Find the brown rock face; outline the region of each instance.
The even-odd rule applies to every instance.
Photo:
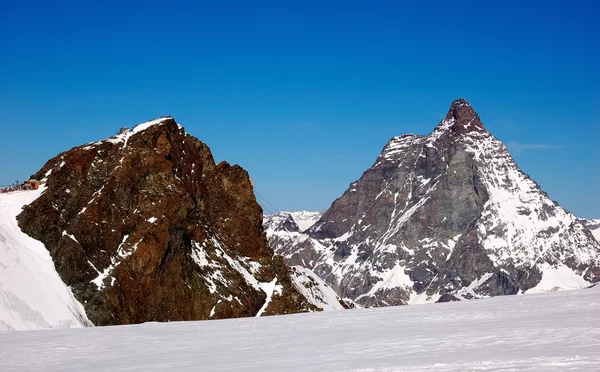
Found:
[[[292,286],[288,268],[268,247],[262,227],[262,210],[256,202],[248,173],[240,167],[223,162],[216,165],[208,146],[189,135],[171,117],[144,124],[107,140],[74,148],[51,159],[33,178],[47,179],[47,190],[18,216],[23,231],[44,243],[49,250],[59,274],[85,308],[89,319],[97,325],[125,324],[152,321],[194,320],[288,313],[317,310]]]
[[[449,129],[453,134],[460,135],[473,131],[484,132],[488,131],[485,128],[478,115],[469,103],[465,99],[461,98],[453,101],[445,119],[453,123]]]

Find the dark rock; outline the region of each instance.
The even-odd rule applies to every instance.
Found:
[[[145,124],[106,140],[74,148],[51,159],[33,178],[47,180],[47,190],[17,217],[23,231],[44,243],[49,250],[59,274],[85,308],[88,317],[96,325],[254,316],[263,306],[267,297],[260,284],[276,281],[276,292],[263,314],[280,314],[317,310],[291,284],[288,268],[268,246],[262,227],[262,210],[255,199],[251,182],[246,171],[240,167],[223,162],[216,165],[208,146],[189,135],[171,118],[164,118],[149,124]]]
[[[443,294],[436,302],[436,303],[440,303],[449,302],[460,301],[460,299],[450,294]]]

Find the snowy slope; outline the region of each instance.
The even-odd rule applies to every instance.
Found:
[[[341,300],[334,290],[309,269],[299,266],[292,266],[292,280],[296,289],[307,298],[310,303],[326,311],[333,310],[341,310],[345,308],[340,301]]]
[[[597,241],[600,242],[600,219],[591,219],[586,220],[584,219],[583,221],[586,226],[592,233],[592,234]]]
[[[315,224],[322,216],[323,212],[315,211],[297,211],[291,212],[285,211],[281,211],[272,215],[265,215],[263,225],[265,229],[278,230],[282,224],[286,225],[287,224],[291,226],[293,225],[292,229],[300,232],[304,232]]]
[[[344,305],[340,302],[341,300],[334,290],[315,273],[304,265],[291,266],[292,272],[292,280],[295,288],[307,298],[310,303],[326,311],[344,309]],[[306,211],[290,212],[282,211],[272,215],[265,215],[263,221],[263,226],[269,237],[276,232],[284,234],[288,234],[293,237],[303,236],[302,232],[311,227],[321,216],[323,212],[314,212]]]
[[[73,296],[70,289],[64,284],[55,270],[54,265],[47,250],[42,243],[24,234],[17,225],[16,216],[20,213],[22,206],[30,203],[38,197],[44,191],[43,187],[38,190],[0,194],[0,330],[80,327],[90,324],[81,305]]]
[[[205,371],[228,371],[363,372],[420,371],[453,372],[473,371],[496,372],[600,371],[600,326],[596,318],[600,311],[600,286],[590,289],[525,296],[506,296],[483,300],[430,305],[378,308],[258,318],[245,318],[216,321],[157,323],[130,326],[101,327],[47,332],[0,332],[0,357],[3,372],[22,371]]]
[[[292,217],[298,226],[300,231],[303,232],[308,229],[313,225],[319,220],[323,213],[318,211],[298,211],[296,212],[288,212]]]

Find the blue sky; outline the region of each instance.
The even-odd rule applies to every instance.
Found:
[[[582,217],[600,217],[600,145],[600,30],[596,22],[600,9],[596,1],[510,2],[383,1],[221,2],[26,1],[3,3],[0,18],[0,111],[3,131],[0,140],[0,186],[22,179],[37,171],[48,159],[69,148],[113,135],[119,128],[168,114],[210,146],[216,159],[240,164],[249,171],[267,213],[273,209],[326,209],[374,160],[390,137],[406,133],[428,134],[444,115],[453,99],[464,96],[475,108],[489,130],[508,145],[517,163],[563,206]]]

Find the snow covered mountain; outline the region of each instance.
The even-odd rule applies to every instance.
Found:
[[[105,140],[76,147],[51,159],[32,178],[46,180],[44,191],[17,193],[13,202],[10,195],[2,195],[1,203],[9,203],[11,207],[1,209],[0,231],[0,328],[40,328],[91,324],[100,325],[128,324],[151,321],[195,320],[282,314],[344,308],[333,291],[309,270],[289,268],[268,246],[262,227],[262,211],[255,199],[253,187],[247,172],[240,167],[223,162],[216,164],[208,146],[189,134],[170,117],[140,124]]]
[[[338,296],[336,292],[313,272],[311,270],[301,266],[292,266],[290,275],[294,286],[311,304],[324,311],[348,309],[348,305]]]
[[[592,232],[592,234],[596,239],[596,240],[600,242],[600,219],[594,219],[590,220],[588,219],[584,219],[583,222],[588,229]]]
[[[217,321],[157,323],[47,332],[22,332],[0,333],[0,358],[3,372],[44,371],[78,372],[83,371],[150,371],[256,372],[320,372],[325,371],[348,372],[384,372],[399,371],[422,372],[574,372],[600,371],[600,355],[598,348],[600,301],[600,285],[590,289],[449,303],[432,306],[405,306],[256,318],[232,319]]]
[[[21,231],[17,224],[16,216],[20,213],[23,206],[28,204],[40,196],[44,188],[33,191],[0,194],[0,330],[79,327],[91,325],[85,314],[83,307],[74,297],[70,288],[63,283],[56,271],[49,253],[42,243],[28,236]]]
[[[337,199],[315,224],[303,232],[291,218],[264,221],[271,247],[291,265],[308,267],[334,288],[341,297],[364,306],[380,306],[437,301],[444,294],[444,300],[454,298],[478,298],[499,295],[583,287],[600,280],[600,245],[580,220],[551,200],[530,177],[519,169],[503,144],[485,129],[477,114],[463,98],[453,102],[447,115],[429,135],[407,135],[391,138],[373,165]]]
[[[319,211],[299,211],[295,212],[288,212],[298,226],[299,227],[299,231],[304,232],[313,225],[319,220],[323,213]],[[285,213],[284,211],[279,213]]]
[[[263,219],[263,227],[267,230],[283,230],[304,232],[317,222],[323,214],[323,212],[313,211],[300,211],[292,212],[282,211],[272,215],[265,215]]]

